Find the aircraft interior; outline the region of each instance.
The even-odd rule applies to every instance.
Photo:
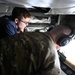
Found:
[[[75,49],[74,51],[75,47],[74,49],[75,45],[74,47],[75,43],[75,0],[0,0],[0,17],[4,15],[10,15],[14,7],[18,6],[19,7],[26,7],[28,9],[32,16],[32,18],[29,23],[28,27],[25,28],[25,31],[28,32],[47,32],[49,30],[53,29],[55,26],[60,25],[65,23],[67,26],[68,22],[69,24],[72,28],[74,32],[74,34],[70,43],[64,47],[61,47],[61,48],[58,52],[59,57],[62,71],[62,75],[75,75]],[[65,20],[66,15],[67,16],[71,17],[70,21],[67,20],[66,24],[63,20],[64,18]]]

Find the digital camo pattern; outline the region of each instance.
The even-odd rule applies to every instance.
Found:
[[[54,54],[54,48],[52,46],[53,44],[51,40],[48,36],[43,33],[35,32],[25,32],[27,33],[22,33],[9,37],[5,38],[0,40],[0,75],[53,75],[52,73],[52,69],[54,66],[55,55]]]

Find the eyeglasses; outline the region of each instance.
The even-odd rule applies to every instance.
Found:
[[[18,20],[26,24],[27,24],[29,23],[21,20]]]

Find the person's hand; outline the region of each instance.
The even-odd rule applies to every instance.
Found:
[[[20,32],[24,32],[24,29],[20,29]]]

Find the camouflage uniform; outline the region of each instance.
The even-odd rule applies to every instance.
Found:
[[[28,33],[22,33],[12,36],[5,38],[0,40],[0,75],[52,75],[58,75],[59,73],[59,71],[57,71],[58,74],[55,73],[55,74],[54,73],[55,61],[55,48],[53,47],[53,43],[51,39],[45,34],[47,33],[43,34],[45,33],[33,32],[34,33],[30,32],[26,32]]]

